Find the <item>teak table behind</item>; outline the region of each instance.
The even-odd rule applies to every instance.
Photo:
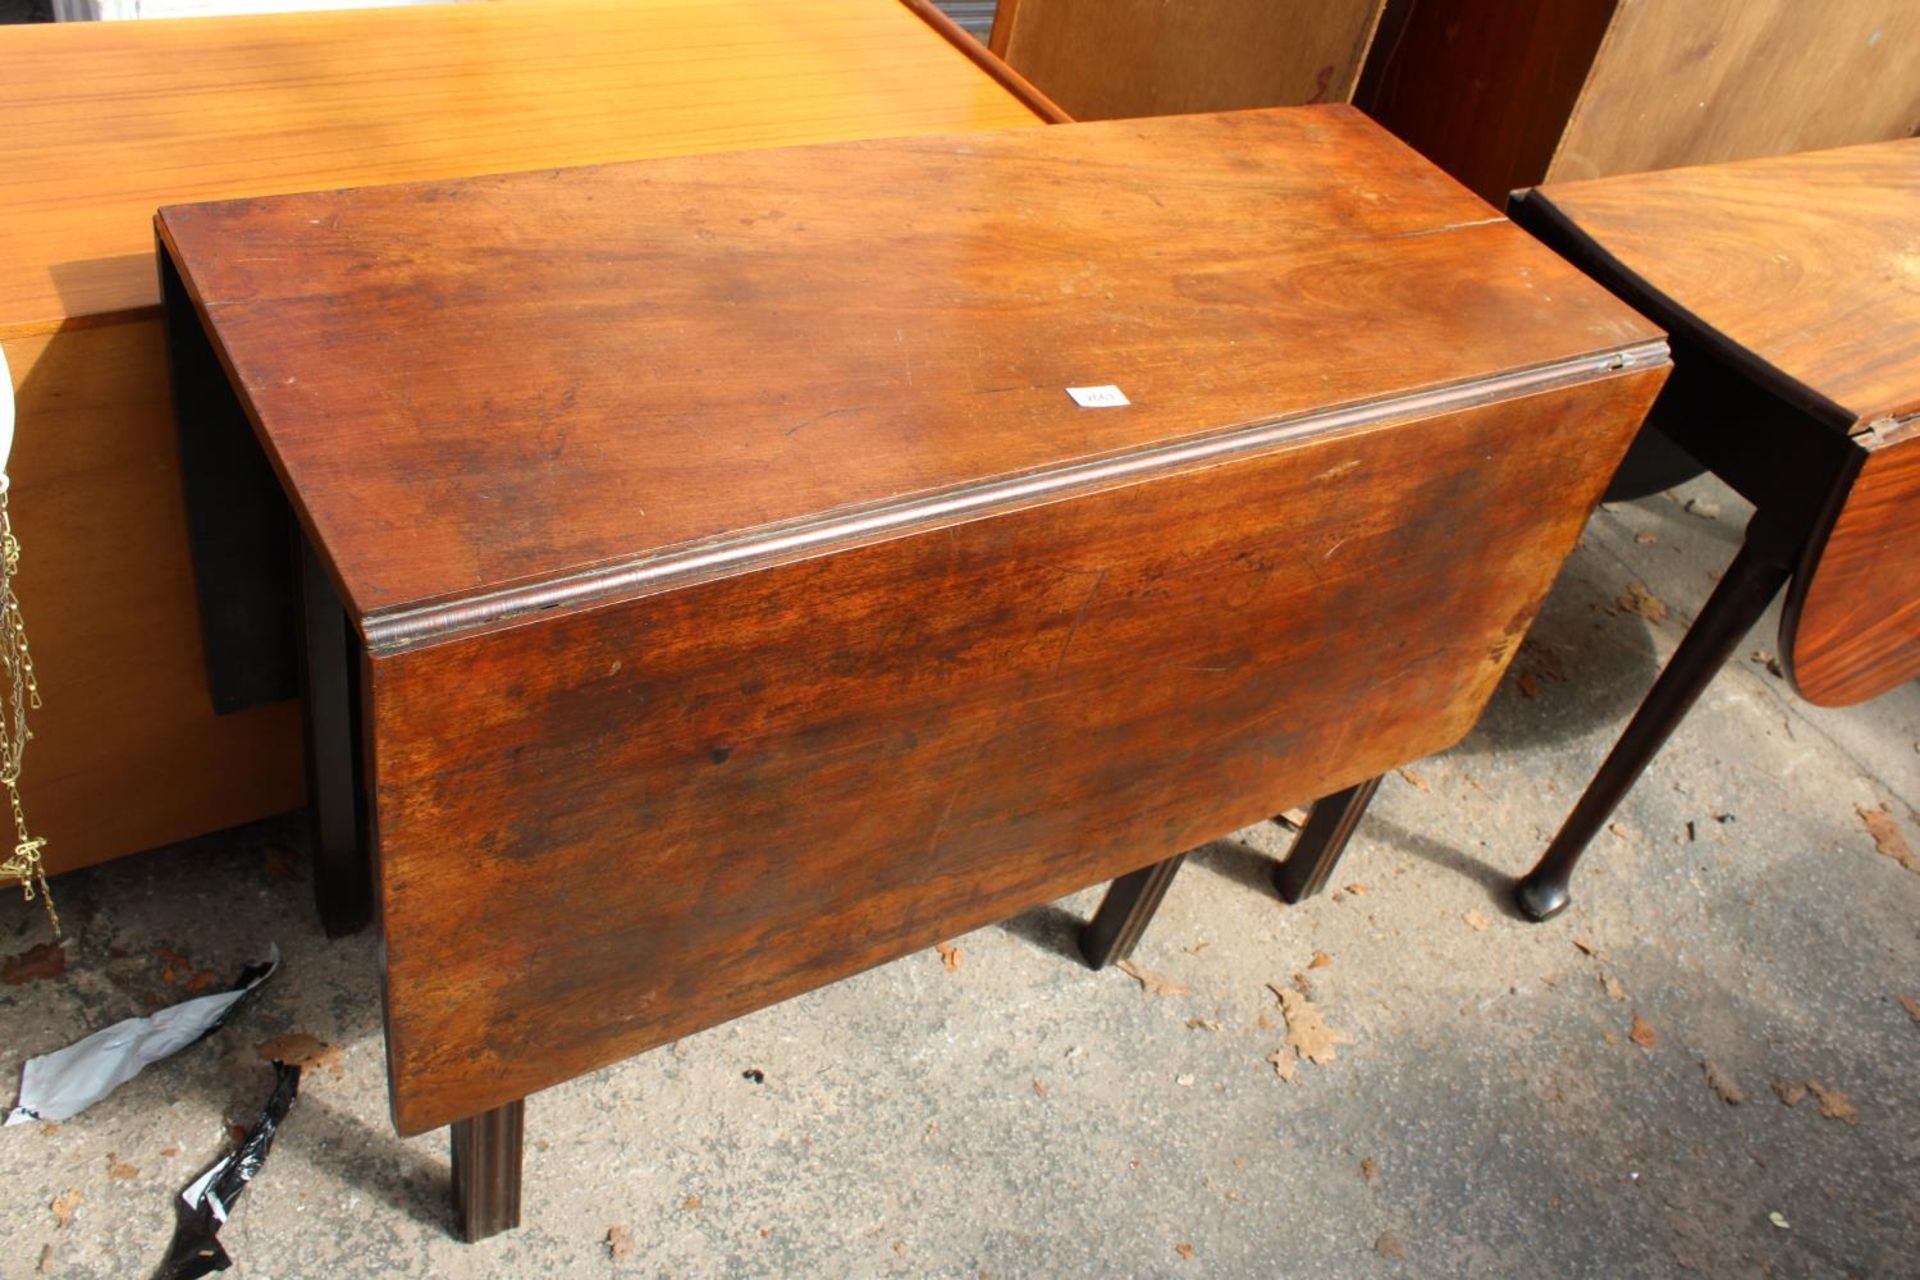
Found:
[[[1790,580],[1780,633],[1781,659],[1796,690],[1820,706],[1851,706],[1920,675],[1920,229],[1920,139],[1578,183],[1548,185],[1515,197],[1515,218],[1674,334],[1676,371],[1653,414],[1664,431],[1756,505],[1743,546],[1594,781],[1518,894],[1522,908],[1539,920],[1557,913],[1569,902],[1569,881],[1583,849],[1736,646]]]
[[[1040,124],[1043,118],[922,20],[920,9],[883,0],[816,0],[780,6],[753,0],[543,0],[189,20],[0,26],[0,339],[16,379],[20,421],[13,461],[12,514],[25,551],[20,585],[45,698],[26,763],[27,801],[56,873],[295,808],[301,803],[300,713],[291,669],[258,673],[242,688],[211,687],[205,670],[166,382],[150,223],[162,204],[744,148]],[[330,929],[355,927],[350,907],[322,904]]]
[[[517,1219],[521,1099],[534,1091],[1105,879],[1175,862],[1184,849],[1454,743],[1480,713],[1667,367],[1659,332],[1349,108],[1307,108],[805,148],[166,209],[159,218],[184,446],[229,479],[283,489],[312,548],[305,594],[311,655],[354,654],[315,747],[360,761],[329,785],[372,834],[384,945],[387,1040],[395,1124],[406,1135],[453,1122],[463,1222],[473,1236]],[[1066,388],[1115,385],[1130,404],[1080,409]]]

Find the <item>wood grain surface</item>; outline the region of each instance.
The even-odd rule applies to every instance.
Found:
[[[1326,107],[1086,125],[734,155],[169,209],[160,222],[286,480],[363,628],[410,608],[450,606],[500,588],[614,571],[632,559],[845,508],[1159,444],[1210,430],[1446,386],[1648,341],[1656,331],[1348,107]],[[1131,408],[1077,409],[1066,387],[1118,384]]]
[[[509,171],[751,147],[1037,124],[1033,114],[903,6],[883,0],[812,0],[793,6],[741,0],[546,0],[154,22],[51,24],[0,29],[0,282],[0,338],[42,329],[66,319],[156,305],[148,219],[164,203]]]
[[[1920,142],[1909,140],[1576,183],[1552,183],[1528,194],[1572,226],[1614,265],[1667,301],[1655,318],[1674,330],[1729,345],[1751,375],[1842,431],[1880,418],[1901,418],[1920,409]]]
[[[1869,452],[1825,538],[1814,545],[1789,591],[1781,651],[1800,694],[1822,706],[1844,706],[1868,700],[1920,675],[1920,420],[1892,428]]]
[[[1090,120],[1244,108],[1348,101],[1366,54],[1384,0],[1210,0],[1206,3],[1167,4],[1160,0],[1106,0],[1094,5],[1072,0],[1002,0],[996,12],[991,47],[1076,119]]]
[[[19,432],[11,467],[13,520],[26,549],[20,586],[45,694],[27,764],[28,802],[56,872],[285,811],[301,802],[299,714],[294,704],[215,716],[203,672],[156,301],[152,213],[174,201],[718,149],[1035,123],[1033,115],[905,9],[879,0],[822,0],[775,8],[739,0],[544,1],[537,4],[488,4],[205,20],[0,26],[0,333],[18,390]]]
[[[1665,371],[1651,367],[1439,417],[1319,434],[1263,454],[760,571],[373,658],[370,684],[394,1120],[404,1135],[447,1123],[1146,864],[1453,743],[1474,723]]]
[[[1904,0],[1621,0],[1545,179],[1559,182],[1906,138],[1920,128],[1920,4]]]

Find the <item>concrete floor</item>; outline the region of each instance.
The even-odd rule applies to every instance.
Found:
[[[1745,510],[1706,482],[1598,515],[1482,726],[1455,750],[1388,781],[1336,879],[1346,889],[1289,909],[1265,882],[1288,837],[1272,825],[1237,833],[1191,859],[1135,959],[1192,990],[1153,996],[1121,972],[1090,973],[1066,954],[1095,890],[960,939],[956,969],[932,950],[535,1097],[528,1105],[527,1227],[471,1248],[449,1236],[446,1139],[398,1140],[387,1121],[372,936],[327,942],[309,911],[298,823],[267,824],[64,878],[55,888],[74,937],[64,977],[0,987],[0,1074],[99,1025],[176,1000],[190,972],[226,975],[275,940],[288,962],[239,1021],[65,1124],[0,1131],[0,1272],[93,1277],[148,1275],[169,1239],[174,1194],[223,1150],[229,1121],[251,1119],[270,1083],[255,1043],[299,1031],[339,1046],[336,1065],[313,1068],[270,1161],[222,1237],[243,1276],[866,1275],[1010,1276],[1916,1275],[1920,1257],[1920,1026],[1895,997],[1920,997],[1920,876],[1876,851],[1855,807],[1889,805],[1909,844],[1920,848],[1920,685],[1844,713],[1805,707],[1764,664],[1773,625],[1758,630],[1626,804],[1560,921],[1533,927],[1507,914],[1503,887],[1537,853],[1735,548]],[[1268,983],[1301,984],[1346,1044],[1284,1083],[1269,1062],[1286,1029]],[[39,910],[0,898],[0,956],[42,939]],[[1615,604],[1637,580],[1670,609],[1655,623]],[[1774,1085],[1810,1080],[1846,1098],[1788,1107]],[[1746,1097],[1731,1106],[1707,1082],[1707,1060]]]

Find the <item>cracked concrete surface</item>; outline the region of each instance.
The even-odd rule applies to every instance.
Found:
[[[1121,972],[1089,973],[1069,953],[1097,889],[962,938],[956,969],[931,950],[534,1097],[528,1105],[527,1226],[473,1247],[449,1236],[446,1138],[398,1139],[386,1114],[373,937],[326,941],[311,916],[297,820],[226,833],[57,881],[73,940],[64,976],[0,988],[0,1072],[16,1082],[22,1058],[177,998],[193,971],[227,975],[272,939],[288,962],[244,1017],[65,1124],[0,1130],[0,1275],[148,1275],[164,1251],[176,1192],[224,1149],[228,1122],[250,1120],[270,1086],[256,1042],[301,1031],[340,1047],[336,1064],[311,1070],[273,1156],[222,1237],[241,1276],[816,1275],[1008,1276],[1913,1275],[1920,1264],[1920,1025],[1895,997],[1920,997],[1920,876],[1877,852],[1855,809],[1887,804],[1909,843],[1920,849],[1920,685],[1837,713],[1804,706],[1768,668],[1774,622],[1759,627],[1601,837],[1564,918],[1532,927],[1505,908],[1505,884],[1537,854],[1733,553],[1746,512],[1723,488],[1704,483],[1599,513],[1482,724],[1456,749],[1388,780],[1326,896],[1289,909],[1266,881],[1288,835],[1270,824],[1215,842],[1190,859],[1134,959],[1192,989],[1154,997]],[[1283,1083],[1268,1062],[1286,1032],[1269,983],[1297,984],[1348,1042]],[[1773,1084],[1812,1081],[1845,1094],[1855,1122],[1781,1102]],[[10,895],[0,899],[0,955],[42,940],[41,915]],[[1635,581],[1668,607],[1656,623],[1617,606]],[[1706,1081],[1706,1060],[1746,1098],[1732,1106]],[[49,1206],[68,1191],[80,1196],[65,1227]]]

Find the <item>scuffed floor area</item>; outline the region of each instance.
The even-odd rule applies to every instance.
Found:
[[[150,1275],[170,1237],[175,1194],[226,1148],[229,1124],[251,1122],[272,1082],[256,1046],[274,1040],[312,1063],[275,1152],[222,1236],[241,1276],[1754,1276],[1912,1276],[1920,1255],[1920,972],[1920,861],[1920,755],[1920,685],[1846,712],[1804,706],[1769,667],[1774,624],[1758,628],[1601,837],[1565,917],[1536,927],[1508,912],[1504,887],[1541,849],[1736,547],[1746,510],[1720,487],[1703,483],[1599,513],[1482,725],[1458,748],[1389,779],[1336,876],[1338,890],[1295,908],[1277,902],[1267,878],[1289,835],[1271,823],[1212,844],[1190,859],[1135,958],[1148,980],[1086,970],[1073,956],[1074,931],[1098,901],[1095,889],[829,988],[537,1096],[529,1102],[525,1228],[472,1247],[451,1238],[446,1137],[400,1141],[386,1115],[375,939],[320,936],[294,819],[199,841],[56,881],[72,940],[58,977],[13,970],[0,990],[0,1072],[12,1086],[24,1058],[219,982],[276,941],[287,964],[236,1022],[66,1123],[0,1130],[0,1275]],[[1328,1031],[1285,1080],[1273,1060],[1289,1036],[1274,986],[1316,1010]],[[39,908],[0,897],[0,955],[17,956],[45,937]]]

